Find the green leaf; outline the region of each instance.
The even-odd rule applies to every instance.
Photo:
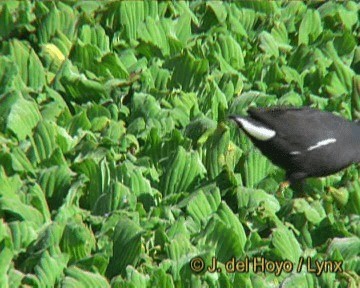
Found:
[[[19,175],[16,175],[9,177],[6,174],[3,166],[0,166],[0,191],[1,195],[5,197],[9,197],[13,196],[14,193],[18,193],[23,184],[21,180]]]
[[[293,92],[288,92],[280,97],[278,103],[279,101],[279,105],[301,107],[303,103],[303,100],[300,94]]]
[[[68,112],[67,111],[66,107],[62,106],[62,103],[58,101],[51,101],[43,106],[43,110],[42,108],[41,113],[43,119],[47,119],[47,121],[52,122],[56,122],[57,118],[64,112]]]
[[[328,247],[327,252],[329,255],[333,254],[336,250],[339,251],[343,259],[350,259],[355,257],[355,259],[357,254],[358,256],[358,252],[360,249],[360,240],[358,237],[352,236],[354,237],[335,238],[332,240]]]
[[[214,120],[218,120],[223,118],[225,114],[228,107],[227,100],[225,94],[219,89],[218,85],[214,82],[210,82],[208,92],[206,96],[202,102],[201,100],[200,107],[203,111],[204,110],[208,111],[207,116],[211,116]]]
[[[261,207],[264,216],[272,217],[279,211],[281,207],[279,202],[274,196],[269,194],[262,190],[258,189],[247,189],[241,188],[243,189],[238,189],[237,197],[239,202],[239,207],[248,207],[248,210],[252,208],[257,208]],[[248,199],[246,202],[244,198]]]
[[[151,275],[150,284],[149,286],[154,287],[158,287],[171,288],[175,286],[173,278],[168,274],[166,273],[164,269],[159,269],[153,269],[156,271],[152,271]],[[135,287],[139,287],[141,286],[137,286]]]
[[[74,43],[71,42],[67,35],[58,30],[57,31],[54,38],[53,37],[51,42],[57,47],[64,56],[69,56],[70,53],[72,48],[73,48]],[[61,58],[61,55],[57,54],[54,56],[58,57],[60,56]],[[54,52],[56,51],[51,51]]]
[[[11,152],[10,156],[12,161],[12,168],[15,169],[13,170],[18,172],[29,173],[34,174],[34,168],[32,164],[28,158],[23,150],[19,147],[15,147]]]
[[[285,227],[281,227],[274,229],[272,236],[272,243],[274,247],[273,251],[275,255],[279,256],[281,260],[289,260],[294,263],[298,263],[299,258],[302,252],[300,245],[296,239],[292,231]]]
[[[335,59],[331,68],[332,68],[333,72],[330,72],[326,78],[325,84],[325,88],[330,95],[337,96],[345,94],[350,94],[352,90],[352,79],[354,75],[354,71],[347,66],[339,59]]]
[[[206,135],[210,136],[215,130],[217,126],[216,122],[209,118],[204,116],[193,119],[186,127],[185,132],[186,136],[193,140],[193,143],[197,143],[202,137],[205,140],[202,136]]]
[[[145,20],[147,16],[151,16],[153,18],[157,18],[158,4],[159,3],[151,1],[140,2],[124,1],[126,2],[121,2],[120,7],[120,15],[118,16],[122,24],[125,29],[126,35],[129,40],[135,40],[138,35],[139,27],[144,20]],[[117,27],[112,27],[115,28]]]
[[[152,89],[160,91],[166,91],[167,87],[167,84],[170,78],[170,73],[167,69],[163,69],[159,67],[156,65],[152,65],[149,70],[145,71],[144,71],[143,75],[147,77],[144,78],[147,79],[146,83],[150,90],[151,89]]]
[[[91,123],[87,117],[86,113],[84,110],[77,115],[74,116],[68,126],[68,129],[67,129],[71,135],[74,135],[80,133],[80,130],[84,130],[85,131],[90,129],[91,127]]]
[[[195,93],[182,93],[180,94],[175,96],[175,95],[169,99],[173,107],[172,112],[178,113],[179,116],[172,117],[179,121],[179,123],[182,127],[186,126],[189,122],[192,115],[190,114],[197,114],[199,110],[197,98]]]
[[[36,231],[36,227],[33,226],[31,222],[25,221],[13,221],[8,224],[8,227],[10,230],[12,242],[13,250],[16,254],[23,252],[25,252],[27,247],[31,243],[38,237],[38,235]]]
[[[31,135],[33,129],[41,119],[41,115],[36,104],[32,101],[26,100],[19,96],[19,92],[15,94],[19,98],[11,105],[10,112],[7,119],[7,128],[14,133],[18,140],[24,140],[27,136]],[[11,94],[7,97],[13,97]]]
[[[292,47],[288,45],[286,44],[289,44],[289,40],[287,28],[283,22],[278,22],[280,23],[276,23],[276,25],[272,28],[271,33],[271,34],[277,42],[279,46],[285,47],[289,47],[288,46],[291,48]],[[282,46],[283,45],[285,46]]]
[[[0,15],[0,27],[2,27],[2,29],[0,29],[0,38],[5,39],[3,38],[7,38],[14,29],[15,28],[15,24],[13,18],[13,17],[9,9],[7,4],[5,3],[6,4],[2,7]]]
[[[316,10],[307,9],[306,13],[301,22],[299,29],[298,44],[303,44],[307,45],[314,42],[322,32],[324,30],[323,29],[319,12]]]
[[[344,31],[346,32],[340,36],[335,38],[334,41],[334,46],[337,51],[337,53],[340,57],[351,53],[355,49],[357,45],[355,37],[349,32],[348,31]]]
[[[56,73],[60,68],[65,59],[65,56],[59,48],[55,45],[51,43],[46,44],[42,45],[41,55],[44,60],[45,64],[45,67],[49,67],[50,71]]]
[[[162,23],[159,21],[156,22],[153,18],[147,17],[145,21],[139,25],[138,30],[138,34],[139,38],[145,42],[146,44],[150,43],[155,46],[159,48],[164,56],[168,56],[170,52],[170,47],[168,42],[166,33],[162,26]]]
[[[136,195],[139,196],[143,194],[148,194],[152,195],[153,193],[152,188],[150,184],[150,182],[143,174],[143,169],[138,169],[141,167],[133,165],[130,161],[126,161],[120,165],[117,170],[118,172],[118,178],[125,186],[129,187],[130,191]]]
[[[274,38],[271,34],[265,31],[264,31],[260,33],[259,38],[260,44],[259,46],[262,51],[269,57],[274,56],[275,58],[279,57],[279,49],[277,41]]]
[[[233,33],[238,34],[242,36],[247,37],[248,35],[242,22],[241,22],[245,17],[241,19],[239,16],[239,14],[245,10],[247,9],[242,9],[240,10],[233,6],[235,5],[233,3],[229,12],[229,20],[230,28]],[[249,12],[253,12],[253,16],[255,16],[255,15],[254,11],[250,10],[249,11]]]
[[[217,217],[218,215],[220,220],[221,220],[233,229],[233,233],[237,234],[239,248],[244,249],[246,242],[246,235],[243,226],[239,220],[238,215],[237,217],[225,202],[222,202],[219,207],[217,211]]]
[[[51,3],[49,9],[49,13],[45,14],[43,19],[40,21],[39,26],[37,30],[37,34],[40,44],[44,44],[49,43],[52,37],[59,31],[65,35],[69,39],[73,39],[75,35],[75,30],[77,18],[75,14],[76,10],[73,9],[69,6],[59,2],[58,5]]]
[[[25,42],[19,41],[15,39],[10,42],[10,49],[11,57],[17,65],[18,70],[21,78],[24,83],[35,90],[41,90],[45,84],[45,72],[41,62],[34,50]]]
[[[38,182],[44,192],[49,205],[51,209],[55,209],[59,208],[62,204],[67,194],[70,187],[72,178],[72,174],[68,167],[64,166],[54,166],[54,167],[43,169],[39,174]]]
[[[218,22],[221,23],[225,22],[226,16],[227,18],[227,12],[224,3],[223,3],[220,1],[212,1],[206,3],[207,9],[211,9],[217,19]]]
[[[94,160],[90,155],[89,157],[72,165],[72,170],[78,173],[83,174],[89,179],[88,188],[85,194],[82,199],[84,206],[93,209],[97,200],[101,194],[108,189],[109,181],[110,181],[109,176],[109,168],[107,162],[102,162],[103,165],[100,165],[99,161]]]
[[[110,52],[109,42],[109,38],[106,34],[104,29],[102,26],[96,25],[92,27],[88,25],[84,25],[83,27],[82,25],[79,35],[79,39],[85,44],[91,44],[100,49],[103,53]]]
[[[110,212],[127,207],[135,208],[137,198],[128,187],[123,184],[119,182],[112,182],[110,190],[103,194],[96,200],[95,206],[93,210],[95,215],[103,215]]]
[[[200,190],[192,194],[187,206],[187,210],[189,214],[193,217],[195,221],[199,224],[204,221],[206,221],[211,214],[217,211],[219,204],[220,206],[221,198],[219,189],[215,189],[215,191],[211,190],[206,192],[207,191]]]
[[[202,175],[205,171],[205,170],[200,160],[198,153],[194,151],[186,152],[183,147],[179,146],[177,152],[169,159],[168,164],[162,177],[160,183],[162,192],[164,196],[178,193],[188,191],[196,178]]]
[[[51,123],[44,121],[40,121],[37,126],[35,130],[31,139],[32,146],[29,153],[29,157],[32,163],[38,164],[49,158],[57,147],[56,139],[57,135],[55,125]]]
[[[83,74],[78,74],[68,70],[64,74],[60,82],[64,87],[67,94],[66,96],[69,101],[74,101],[78,103],[85,103],[91,101],[98,102],[102,98],[106,98],[108,93],[105,88],[102,84],[96,81],[90,80]]]
[[[234,38],[229,35],[220,35],[218,40],[216,43],[217,52],[222,55],[222,56],[225,60],[229,64],[236,70],[240,70],[240,69],[244,68],[245,63],[244,62],[244,56],[240,45],[236,42]]]
[[[353,86],[352,93],[351,103],[352,105],[352,115],[353,119],[360,119],[360,76],[358,75],[354,75],[353,79],[353,83],[352,88]]]
[[[90,256],[91,252],[95,247],[95,237],[92,232],[78,217],[74,219],[69,219],[69,221],[65,226],[60,244],[60,247],[63,252],[68,254],[70,263],[76,262],[88,256]]]
[[[5,196],[0,198],[0,213],[7,213],[9,219],[16,219],[20,221],[25,221],[31,223],[34,227],[39,228],[45,221],[43,216],[38,210],[27,204],[22,202],[18,194],[13,193],[13,194],[6,197]]]
[[[1,245],[0,256],[0,271],[1,275],[5,275],[0,277],[0,285],[9,285],[9,281],[11,283],[10,279],[7,278],[10,278],[6,275],[8,271],[12,265],[12,261],[14,254],[14,252],[8,247],[4,247],[4,246],[3,242]]]
[[[204,164],[209,175],[210,179],[213,179],[220,174],[225,165],[225,155],[229,148],[230,134],[226,126],[222,125],[219,125],[213,135],[207,139],[206,143],[204,143],[203,155],[202,160]]]
[[[238,258],[242,257],[244,254],[243,248],[245,244],[233,228],[233,227],[224,222],[215,216],[216,217],[211,218],[203,233],[204,237],[201,242],[202,245],[206,245],[205,244],[213,250],[215,255],[219,261],[224,263],[233,257]],[[222,236],[226,235],[226,237]]]
[[[51,216],[48,204],[44,192],[38,184],[35,184],[35,185],[31,187],[29,193],[28,192],[29,203],[39,211],[40,211],[44,218],[46,222],[51,221]]]
[[[115,228],[114,233],[112,237],[113,241],[113,254],[110,260],[108,268],[106,274],[110,277],[119,274],[125,275],[127,265],[135,265],[139,258],[141,250],[143,229],[136,223],[132,220],[124,216],[123,219],[119,220]]]
[[[242,1],[237,3],[237,5],[241,7],[245,7],[255,11],[269,14],[274,14],[278,9],[278,4],[275,2],[269,2],[245,1]]]
[[[123,135],[124,135],[126,130],[125,127],[125,123],[122,121],[116,122],[118,121],[110,121],[109,125],[108,123],[108,128],[103,133],[104,139],[105,137],[107,138],[111,141],[115,143],[118,143]]]
[[[178,2],[180,3],[176,3],[177,7],[181,7],[182,11],[179,16],[178,21],[175,23],[174,28],[176,32],[177,39],[182,43],[183,47],[186,47],[188,40],[192,38],[191,29],[191,25],[192,21],[196,23],[198,21],[195,15],[189,8],[188,3],[184,2]]]
[[[113,288],[114,287],[123,288],[129,287],[133,288],[140,287],[147,287],[150,280],[148,276],[148,275],[143,274],[138,271],[133,267],[129,265],[126,269],[126,275],[124,278],[119,276],[118,277],[114,277],[111,283]],[[161,285],[158,287],[167,287]]]
[[[231,7],[233,9],[231,9],[234,14],[234,16],[240,23],[247,33],[252,33],[258,17],[256,13],[253,9],[245,9],[247,8],[236,9],[235,7]],[[234,3],[234,6],[237,4],[239,4],[239,3]],[[242,3],[240,4],[245,4],[246,3]]]
[[[271,163],[267,158],[262,155],[260,151],[255,148],[246,153],[241,157],[239,165],[240,167],[240,172],[242,176],[243,182],[247,186],[245,187],[253,188],[263,179],[269,174],[273,167]]]
[[[94,70],[99,77],[105,77],[107,78],[111,76],[114,78],[122,79],[126,79],[129,77],[129,73],[127,69],[120,59],[116,54],[110,53],[106,53],[99,61],[99,63],[95,62],[94,65],[95,65]]]
[[[359,20],[358,12],[358,8],[356,7],[355,2],[351,2],[353,3],[347,3],[349,4],[344,7],[342,7],[340,6],[338,10],[338,14],[342,23],[346,29],[351,30],[353,26],[357,24]]]
[[[67,257],[59,251],[49,253],[47,250],[41,256],[38,263],[34,268],[35,275],[28,274],[25,278],[23,282],[29,285],[37,285],[46,287],[51,287],[56,286],[55,284],[59,282],[62,276],[64,270],[67,264]]]
[[[293,206],[294,212],[299,213],[304,213],[307,220],[315,224],[318,224],[325,216],[326,215],[321,215],[317,210],[312,207],[303,199],[295,199],[293,203]]]
[[[183,269],[185,265],[188,265],[188,260],[189,254],[195,250],[188,238],[187,235],[179,234],[177,234],[166,247],[167,254],[169,259],[171,260],[172,264],[171,271],[172,269],[173,279],[178,282],[181,278],[180,277],[180,273],[182,269]]]
[[[349,214],[356,214],[356,215],[360,214],[360,184],[358,181],[354,181],[349,184],[347,188],[349,192],[349,200],[347,203],[346,207],[345,207]]]
[[[314,277],[309,273],[292,273],[283,280],[282,284],[286,285],[286,287],[291,288],[302,287],[306,288],[310,288],[316,286],[314,279]]]
[[[65,287],[71,287],[75,288],[77,287],[102,288],[106,288],[111,287],[106,278],[101,275],[97,273],[93,273],[89,271],[83,270],[75,266],[71,266],[65,270],[65,275],[66,275],[61,284]]]
[[[108,109],[107,109],[103,106],[97,104],[93,104],[86,110],[86,114],[88,117],[90,121],[92,121],[101,117],[110,118],[111,116],[111,115]]]
[[[198,88],[206,73],[208,73],[209,63],[207,59],[197,59],[192,55],[188,51],[184,54],[171,59],[166,65],[166,67],[173,69],[173,72],[170,83],[170,88],[177,88],[181,87],[183,91],[189,92],[194,90]]]
[[[97,46],[90,43],[83,43],[82,41],[78,40],[71,55],[71,60],[79,67],[84,71],[88,70],[94,72],[97,66],[96,63],[100,58],[101,56],[101,51]]]
[[[0,189],[0,213],[2,214],[6,213],[8,219],[15,219],[21,221],[26,221],[33,224],[36,228],[40,227],[44,222],[44,218],[42,214],[36,209],[30,205],[28,205],[32,203],[24,203],[18,190],[20,189],[21,183],[20,179],[17,177],[6,177],[3,167],[1,167],[0,170]]]
[[[284,80],[288,83],[290,84],[293,83],[297,84],[297,88],[298,86],[302,91],[304,84],[304,80],[301,76],[296,70],[292,68],[287,66],[283,66],[281,69],[282,72],[284,76]]]
[[[10,91],[11,89],[14,84],[15,79],[18,72],[17,65],[7,57],[5,56],[0,56],[0,67],[3,67],[0,71],[0,94]]]

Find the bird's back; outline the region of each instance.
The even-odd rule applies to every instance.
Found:
[[[303,174],[304,177],[325,176],[338,171],[353,163],[360,161],[360,125],[354,123],[328,112],[324,112],[307,107],[301,108],[250,108],[248,112],[251,119],[256,120],[272,130],[276,131],[276,135],[268,141],[260,141],[256,139],[252,139],[257,147],[273,162],[287,170],[288,174],[297,173]]]

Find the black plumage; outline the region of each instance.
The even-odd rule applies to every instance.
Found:
[[[307,107],[298,108],[280,107],[274,107],[272,108],[249,108],[247,117],[237,116],[230,116],[249,137],[258,149],[275,164],[281,168],[285,169],[287,178],[292,185],[295,182],[301,181],[309,177],[320,177],[329,175],[335,173],[352,164],[360,162],[360,124],[346,120],[329,112],[325,112]]]

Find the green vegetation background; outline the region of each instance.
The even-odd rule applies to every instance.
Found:
[[[360,117],[360,31],[358,2],[246,1],[223,2],[219,1],[162,2],[148,1],[0,1],[0,286],[73,287],[277,287],[359,287],[360,257],[360,194],[359,171],[355,166],[333,176],[308,180],[308,197],[297,198],[289,187],[282,196],[275,193],[285,173],[271,164],[227,118],[228,114],[244,114],[250,105],[266,107],[273,105],[310,106],[340,114],[350,120]],[[223,265],[233,257],[239,259],[263,257],[268,261],[291,261],[294,265],[293,273],[253,273],[227,273]],[[313,274],[304,265],[299,273],[295,270],[300,257],[323,261],[343,261],[343,272]],[[204,258],[204,271],[197,273],[191,270],[190,262],[195,256]],[[217,257],[222,272],[213,273],[205,272],[213,256]]]

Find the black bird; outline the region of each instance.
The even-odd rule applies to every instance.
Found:
[[[286,176],[291,185],[301,182],[306,178],[311,177],[322,177],[335,173],[352,164],[360,162],[360,123],[352,122],[328,112],[325,112],[307,107],[298,108],[280,107],[272,107],[270,108],[250,108],[248,111],[249,116],[245,117],[239,116],[230,116],[238,125],[250,138],[257,148],[276,165],[282,168],[286,171]]]

